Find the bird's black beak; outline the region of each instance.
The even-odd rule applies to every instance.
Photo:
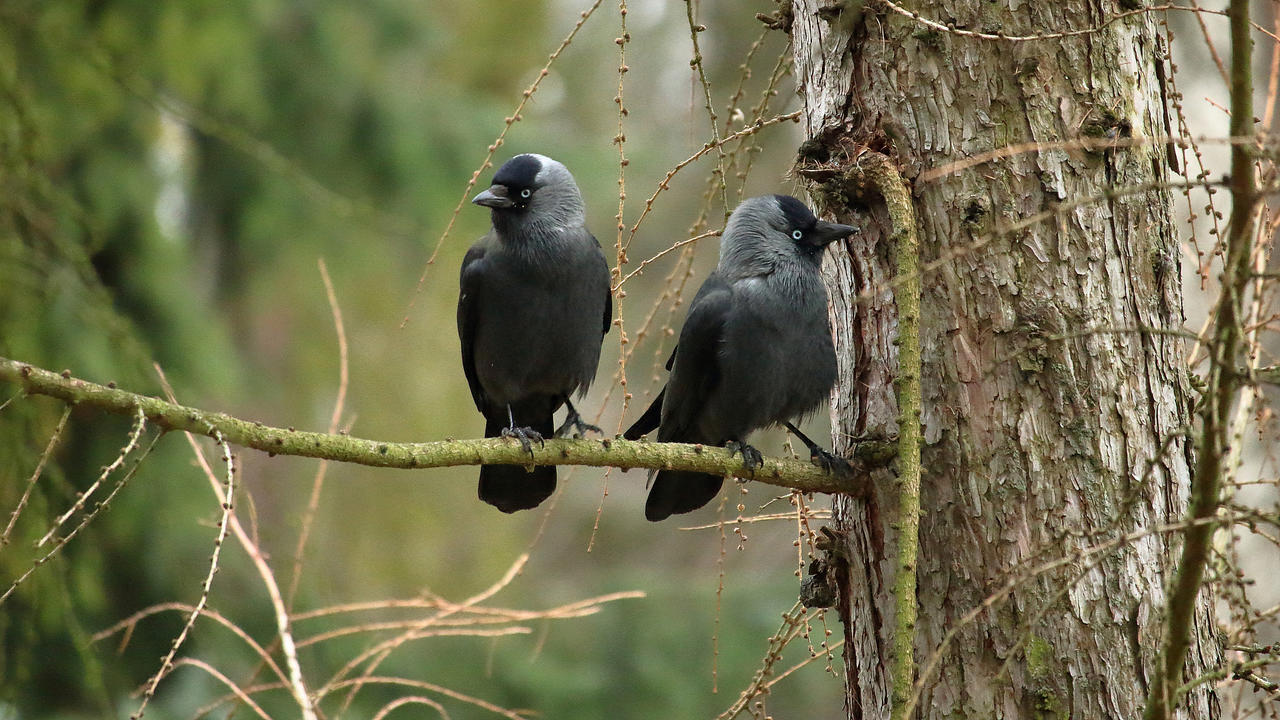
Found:
[[[832,242],[846,238],[859,231],[856,227],[842,224],[828,222],[820,220],[816,222],[812,235],[816,245],[821,248]]]
[[[475,204],[497,209],[511,208],[516,203],[508,196],[509,190],[505,185],[495,184],[483,191],[473,198],[472,202]]]

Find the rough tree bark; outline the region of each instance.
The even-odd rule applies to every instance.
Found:
[[[895,319],[889,222],[881,201],[858,184],[858,154],[867,149],[889,155],[913,187],[923,265],[944,260],[923,278],[922,322],[924,467],[915,648],[922,690],[916,715],[925,718],[1132,718],[1140,716],[1161,640],[1161,620],[1178,535],[1153,532],[1104,552],[1077,553],[1127,533],[1181,520],[1187,505],[1192,444],[1186,436],[1191,398],[1181,339],[1140,329],[1178,329],[1182,320],[1178,245],[1166,188],[1103,198],[1102,192],[1167,180],[1167,148],[1160,142],[1106,150],[1069,149],[1028,152],[933,178],[922,174],[980,153],[1016,144],[1085,138],[1166,136],[1161,39],[1153,13],[1140,14],[1107,24],[1097,32],[1060,39],[1013,42],[960,36],[854,0],[793,0],[791,30],[808,137],[799,161],[817,205],[864,230],[826,263],[842,377],[831,410],[837,449],[859,436],[894,434]],[[847,717],[889,716],[896,496],[888,473],[869,499],[838,498],[834,512],[850,561],[839,609],[846,614]],[[1128,5],[1102,0],[1040,3],[916,0],[909,9],[952,27],[1006,36],[1044,34],[1097,27]],[[1202,592],[1186,668],[1188,680],[1221,659],[1208,604]],[[1178,705],[1179,717],[1214,717],[1218,703],[1210,688],[1201,686]],[[999,228],[1067,202],[1098,197],[1010,234]],[[967,624],[961,618],[1017,578],[1026,580]],[[1069,561],[1033,576],[1030,568],[1061,557]]]

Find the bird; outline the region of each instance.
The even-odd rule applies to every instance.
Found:
[[[819,274],[824,247],[857,231],[851,226],[819,220],[802,201],[787,195],[767,195],[744,200],[729,217],[721,238],[718,264],[695,295],[668,364],[669,380],[640,418],[623,435],[633,441],[656,429],[658,441],[724,446],[743,457],[744,465],[751,471],[763,462],[759,451],[744,442],[749,432],[781,423],[807,445],[813,461],[829,471],[844,464],[800,432],[792,422],[816,410],[836,382],[836,359],[827,312],[827,295]],[[722,476],[688,471],[661,470],[656,473],[644,507],[647,520],[658,521],[703,507],[721,491]]]
[[[532,444],[576,430],[579,435],[600,429],[584,422],[569,398],[572,394],[584,395],[595,376],[603,340],[613,320],[610,270],[596,238],[587,230],[583,198],[575,179],[562,163],[540,154],[528,153],[513,157],[495,172],[491,186],[474,197],[472,203],[490,209],[492,229],[468,249],[461,266],[457,318],[463,368],[474,403],[485,419],[485,437],[514,437],[532,458]],[[506,514],[535,507],[554,492],[557,483],[555,466],[481,465],[478,497]],[[569,412],[563,425],[553,431],[553,414],[563,405]]]

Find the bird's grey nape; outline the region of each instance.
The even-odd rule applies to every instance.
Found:
[[[537,216],[532,221],[554,228],[573,228],[584,227],[586,223],[585,207],[580,189],[572,175],[563,164],[550,158],[538,155],[543,164],[536,181],[540,186],[536,192],[530,207],[537,210]]]
[[[743,201],[729,218],[721,239],[718,269],[727,279],[747,277],[772,273],[780,269],[788,269],[804,259],[794,240],[788,235],[787,218],[774,195],[752,197]]]

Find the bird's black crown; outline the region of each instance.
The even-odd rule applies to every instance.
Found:
[[[492,184],[505,186],[510,189],[514,190],[534,187],[536,178],[542,167],[541,161],[533,155],[526,154],[516,156],[500,167],[493,177]]]
[[[774,195],[780,208],[787,220],[789,227],[804,230],[811,228],[815,225],[817,218],[805,204],[796,198],[788,195]]]

